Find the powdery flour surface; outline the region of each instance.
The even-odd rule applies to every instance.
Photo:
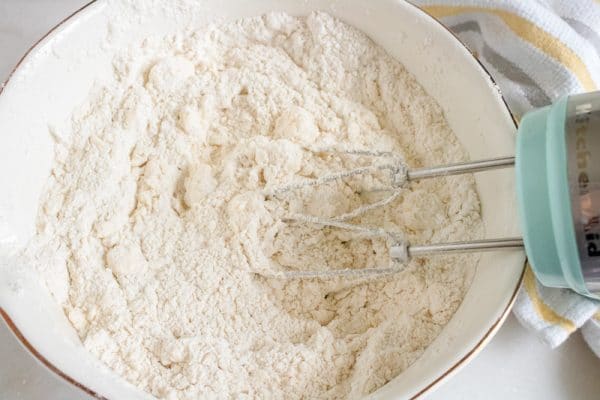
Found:
[[[364,157],[310,151],[325,147],[395,151],[412,167],[462,160],[465,156],[437,105],[403,67],[361,33],[326,14],[318,13],[302,18],[271,14],[135,45],[114,59],[115,83],[96,88],[74,117],[69,142],[58,142],[54,167],[40,210],[35,250],[43,276],[88,350],[128,381],[162,399],[261,398],[358,398],[381,387],[413,363],[439,333],[459,305],[469,285],[478,259],[468,255],[414,260],[400,273],[375,279],[285,280],[265,277],[264,271],[373,267],[388,263],[388,243],[358,237],[338,229],[283,223],[282,218],[293,212],[331,218],[382,196],[359,189],[385,183],[383,175],[325,185],[275,197],[265,196],[268,189],[379,161]],[[401,232],[413,243],[469,239],[482,234],[478,197],[471,177],[452,177],[413,183],[392,205],[351,221]]]

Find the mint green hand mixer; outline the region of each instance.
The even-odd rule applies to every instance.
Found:
[[[391,195],[382,200],[337,217],[327,219],[305,215],[296,215],[285,218],[287,222],[309,223],[349,230],[368,236],[380,236],[390,240],[390,256],[397,263],[403,263],[412,257],[451,253],[487,251],[525,247],[526,253],[538,279],[546,286],[570,288],[585,296],[600,299],[600,92],[566,96],[554,104],[528,113],[522,120],[518,131],[516,156],[410,170],[390,153],[361,151],[344,152],[350,154],[384,157],[390,157],[390,163],[341,172],[310,181],[278,188],[268,194],[275,196],[307,186],[314,186],[354,176],[381,171],[389,171]],[[523,238],[506,238],[422,245],[414,245],[404,242],[397,234],[376,228],[369,228],[344,222],[372,209],[385,206],[397,198],[406,182],[444,176],[476,172],[512,166],[516,169],[516,187]],[[287,278],[346,276],[364,276],[399,272],[399,267],[306,271],[291,271],[284,274]]]

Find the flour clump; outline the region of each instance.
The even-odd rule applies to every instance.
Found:
[[[377,184],[377,177],[349,180],[307,189],[275,199],[264,194],[273,188],[370,163],[369,158],[314,151],[328,146],[395,152],[413,167],[461,161],[465,156],[438,106],[402,66],[361,32],[322,12],[303,17],[274,13],[135,44],[116,56],[113,82],[96,88],[73,117],[71,139],[58,145],[52,175],[41,203],[36,240],[40,272],[87,349],[126,380],[162,399],[236,398],[357,399],[378,389],[412,364],[440,332],[461,303],[476,267],[477,257],[464,255],[412,260],[401,273],[369,280],[325,279],[282,280],[259,273],[274,268],[296,269],[377,267],[389,262],[388,246],[380,240],[354,236],[344,230],[284,222],[284,216],[300,212],[321,217],[340,215],[377,199],[378,193],[362,193],[357,186]],[[481,235],[482,227],[474,181],[469,175],[412,183],[392,204],[359,217],[351,222],[400,232],[413,243],[472,239]]]

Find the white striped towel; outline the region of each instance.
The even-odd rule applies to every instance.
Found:
[[[531,109],[547,105],[563,95],[596,90],[600,87],[600,0],[412,0],[415,4],[440,20],[462,40],[477,56],[494,77],[517,119]],[[544,288],[539,284],[528,266],[524,278],[524,283],[517,298],[513,311],[524,326],[534,331],[552,347],[558,346],[572,333],[581,327],[585,340],[600,358],[600,303],[592,301],[565,289]]]

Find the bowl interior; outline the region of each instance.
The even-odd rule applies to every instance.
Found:
[[[4,188],[0,201],[0,305],[30,344],[54,366],[84,386],[105,397],[138,399],[151,398],[125,382],[103,366],[84,350],[61,310],[34,274],[12,257],[17,249],[25,244],[33,234],[38,199],[49,173],[53,154],[52,132],[67,132],[70,114],[75,106],[82,103],[95,81],[108,79],[111,73],[110,52],[128,42],[136,42],[147,36],[160,36],[174,32],[184,26],[200,26],[209,22],[230,20],[277,10],[300,16],[315,10],[327,11],[365,32],[393,56],[400,60],[442,107],[450,124],[472,159],[510,155],[514,154],[514,123],[496,87],[471,54],[442,26],[417,8],[401,0],[346,1],[341,4],[335,0],[258,0],[250,2],[243,0],[215,0],[152,2],[153,6],[136,8],[127,0],[98,0],[64,23],[39,44],[20,65],[0,96],[0,187]],[[524,253],[519,251],[483,254],[471,288],[456,314],[440,335],[416,363],[372,396],[379,399],[407,398],[421,393],[451,374],[490,339],[509,309],[523,271]],[[519,235],[512,169],[477,175],[477,182],[487,238]]]

